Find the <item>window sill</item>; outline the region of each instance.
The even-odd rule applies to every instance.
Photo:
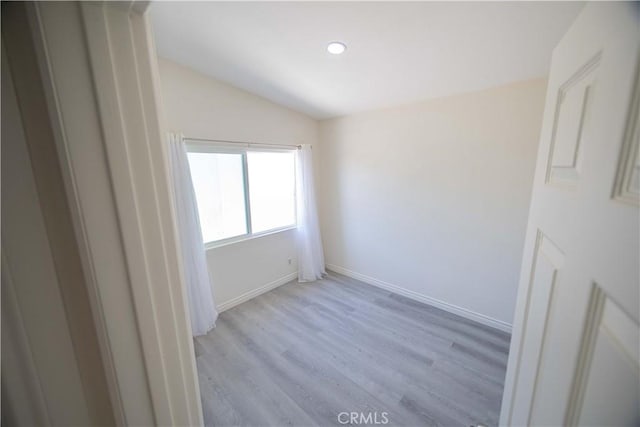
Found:
[[[245,235],[237,236],[213,242],[205,243],[205,251],[206,251],[234,244],[264,237],[271,235],[297,229],[296,224],[291,226],[287,226],[249,235]]]

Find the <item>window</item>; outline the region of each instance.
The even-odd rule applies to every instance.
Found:
[[[189,147],[188,157],[197,203],[203,239],[205,243],[235,240],[239,238],[295,226],[295,160],[293,151],[266,151],[236,150],[198,145]]]

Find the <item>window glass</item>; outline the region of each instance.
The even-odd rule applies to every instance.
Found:
[[[188,157],[194,189],[197,201],[199,216],[203,239],[205,243],[245,234],[247,233],[243,163],[242,154],[238,154],[199,152],[189,152]]]
[[[293,152],[257,152],[247,151],[248,174],[252,232],[257,233],[295,224],[295,161]]]

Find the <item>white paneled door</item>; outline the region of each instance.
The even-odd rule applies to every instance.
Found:
[[[537,164],[501,418],[501,425],[542,426],[577,425],[640,426],[639,303],[640,293],[639,208],[640,175],[639,140],[640,91],[639,70],[640,32],[640,7],[638,3],[589,3],[556,48],[553,55]]]

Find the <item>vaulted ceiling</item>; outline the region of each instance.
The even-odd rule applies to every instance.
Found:
[[[553,48],[585,4],[575,2],[158,2],[152,4],[151,13],[159,55],[188,66],[213,77],[319,119],[338,116],[496,86],[547,75]],[[341,55],[331,55],[326,48],[328,43],[335,40],[344,42],[348,49]]]

